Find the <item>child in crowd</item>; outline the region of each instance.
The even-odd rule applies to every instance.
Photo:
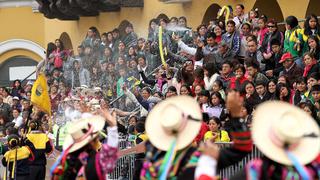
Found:
[[[212,92],[216,92],[220,93],[222,98],[225,100],[226,95],[224,89],[223,90],[223,85],[222,81],[218,80],[216,80],[213,84],[212,88]]]

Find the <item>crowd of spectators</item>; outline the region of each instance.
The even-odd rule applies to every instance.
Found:
[[[252,116],[256,107],[263,102],[275,100],[283,101],[299,107],[309,113],[320,125],[320,74],[319,70],[320,50],[320,25],[316,15],[309,15],[301,28],[295,15],[285,18],[286,28],[285,32],[280,31],[276,20],[269,18],[265,15],[259,15],[258,11],[253,9],[246,13],[243,5],[238,4],[235,8],[234,15],[225,22],[223,18],[214,20],[207,24],[201,24],[194,30],[188,27],[186,17],[156,18],[149,21],[148,38],[140,37],[135,33],[133,24],[127,24],[123,32],[116,28],[112,31],[100,33],[96,27],[90,27],[82,43],[77,47],[76,52],[65,48],[63,43],[59,38],[47,45],[46,59],[40,62],[37,68],[37,72],[46,74],[53,117],[61,117],[67,107],[77,110],[81,109],[83,103],[88,103],[91,109],[107,107],[115,108],[119,116],[126,117],[126,121],[120,122],[118,126],[123,134],[140,135],[144,133],[144,124],[145,118],[154,105],[163,100],[173,96],[186,95],[191,96],[197,100],[203,112],[204,122],[195,143],[212,139],[216,142],[228,142],[232,140],[228,118],[228,110],[225,106],[226,94],[231,90],[239,91],[243,99],[241,121],[250,127]],[[0,135],[4,137],[16,133],[23,133],[28,120],[41,120],[44,131],[51,131],[48,115],[32,111],[32,106],[30,102],[32,81],[28,81],[24,86],[18,79],[12,83],[12,88],[0,88]],[[53,139],[61,138],[55,144],[56,149],[61,148],[63,141],[61,124],[55,124],[58,128],[53,128]],[[163,27],[163,51],[165,55],[165,63],[161,60],[159,51],[159,26]],[[141,142],[144,138],[140,138],[137,143]],[[133,111],[138,108],[140,113]]]

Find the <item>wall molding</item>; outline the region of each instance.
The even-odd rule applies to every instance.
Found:
[[[32,41],[23,39],[11,39],[0,43],[0,56],[4,53],[8,51],[14,50],[17,49],[22,49],[27,50],[33,52],[38,55],[42,58],[45,59],[45,51],[46,51],[43,47],[36,43]]]
[[[0,8],[18,7],[31,7],[33,12],[39,12],[38,10],[39,4],[34,0],[0,0]]]

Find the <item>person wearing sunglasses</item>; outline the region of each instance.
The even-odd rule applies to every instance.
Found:
[[[272,57],[273,55],[272,47],[272,43],[270,42],[278,41],[276,42],[280,42],[280,48],[283,44],[284,36],[278,29],[277,24],[275,20],[272,19],[268,21],[267,25],[268,31],[265,37],[264,38],[260,49],[261,49],[264,60],[261,62],[265,63],[266,67],[265,68],[266,71],[275,69],[276,64]]]

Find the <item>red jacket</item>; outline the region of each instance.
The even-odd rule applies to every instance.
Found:
[[[238,79],[235,77],[231,77],[230,80],[229,88],[231,89],[235,89],[240,90],[239,88],[241,87],[237,87],[237,79],[239,83],[239,85],[245,84],[243,83],[249,80],[244,76],[242,77],[239,79]]]
[[[198,134],[194,140],[197,144],[201,142],[203,139],[206,132],[210,130],[209,129],[208,125],[204,122],[202,122],[201,129],[200,129]]]

